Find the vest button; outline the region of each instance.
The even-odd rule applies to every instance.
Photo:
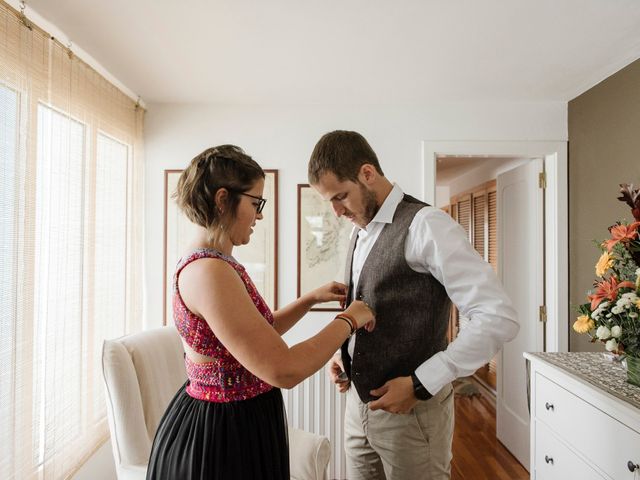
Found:
[[[354,375],[356,376],[360,376],[360,372],[355,372]]]

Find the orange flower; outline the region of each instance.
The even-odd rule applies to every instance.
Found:
[[[635,285],[629,281],[618,282],[616,278],[613,276],[607,280],[596,283],[596,293],[587,296],[591,301],[591,310],[595,310],[600,303],[606,298],[612,302],[616,301],[617,291],[621,288],[635,288]]]
[[[619,225],[615,225],[610,228],[610,232],[613,237],[609,240],[605,241],[603,245],[604,245],[610,253],[612,249],[618,242],[626,243],[637,238],[638,238],[638,226],[640,226],[640,222],[635,222],[628,225],[621,224]]]

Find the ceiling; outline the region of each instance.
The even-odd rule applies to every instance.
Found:
[[[517,102],[568,101],[640,57],[640,0],[404,0],[399,2],[376,0],[190,0],[26,0],[27,5],[58,28],[147,103],[162,102],[235,104],[417,105],[438,102]]]
[[[472,156],[472,155],[462,157],[458,156],[443,155],[437,157],[436,168],[436,181],[437,185],[447,185],[453,181],[458,177],[476,168],[480,167],[494,169],[504,165],[509,164],[518,159],[518,157],[503,156],[503,157]]]

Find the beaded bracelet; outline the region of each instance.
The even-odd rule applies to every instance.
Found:
[[[353,335],[353,334],[356,330],[354,323],[351,318],[351,317],[347,315],[342,314],[336,316],[335,319],[339,319],[344,321],[348,324],[350,329],[350,333],[349,336]]]

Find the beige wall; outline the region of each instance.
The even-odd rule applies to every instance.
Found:
[[[586,291],[590,288],[595,277],[594,269],[599,253],[592,241],[607,238],[607,228],[618,219],[632,220],[630,209],[617,199],[620,183],[640,183],[640,59],[636,61],[568,103],[569,157],[569,204],[570,304],[575,305],[586,302]],[[588,335],[578,335],[571,331],[570,338],[571,351],[603,350],[601,344],[588,344]],[[570,326],[575,316],[573,309],[570,313]]]

